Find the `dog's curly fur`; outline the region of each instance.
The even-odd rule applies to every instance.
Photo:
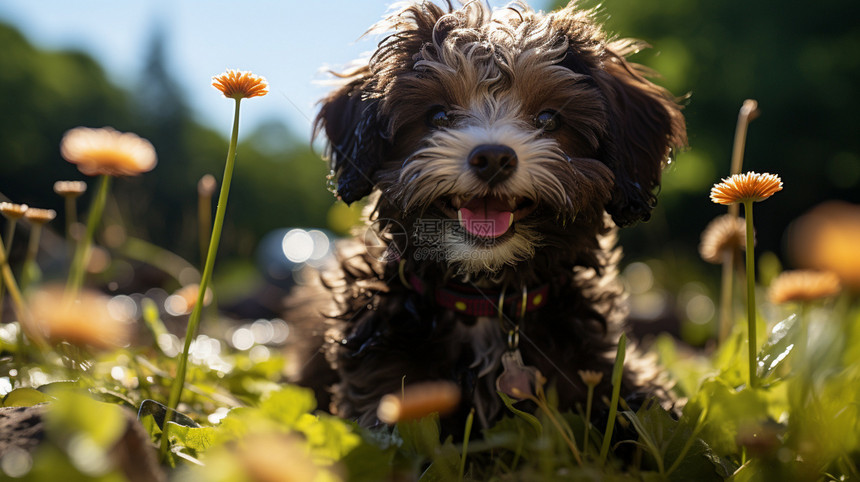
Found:
[[[573,408],[586,394],[578,370],[600,371],[607,381],[625,313],[623,292],[615,275],[620,252],[615,246],[615,229],[650,217],[663,166],[673,149],[687,144],[682,110],[670,93],[646,79],[647,70],[625,59],[642,45],[630,40],[611,40],[596,21],[594,12],[572,4],[554,13],[542,14],[522,5],[493,11],[477,0],[458,8],[426,2],[408,6],[373,28],[388,33],[368,62],[341,76],[345,83],[323,101],[315,131],[326,135],[338,194],[347,204],[369,196],[369,228],[395,256],[382,258],[357,242],[341,248],[341,266],[327,284],[336,295],[331,318],[310,326],[322,356],[311,357],[297,379],[317,389],[319,399],[336,413],[370,427],[377,423],[376,406],[383,395],[398,391],[403,383],[442,379],[460,384],[464,397],[452,427],[474,406],[482,424],[489,424],[502,413],[495,383],[501,372],[500,358],[505,349],[506,329],[518,324],[522,337],[519,347],[525,364],[537,368],[557,389],[561,408]],[[502,312],[503,330],[495,316],[471,316],[435,304],[435,288],[465,284],[492,297],[518,297],[539,285],[550,284],[545,305],[524,315],[513,309]],[[456,221],[458,209],[477,198],[489,213],[488,203],[509,203],[513,224],[497,236],[481,236]],[[514,162],[505,172],[478,173],[475,150],[488,145],[513,154]],[[653,374],[634,359],[625,366],[623,394],[654,393]],[[429,257],[421,225],[429,220],[447,224],[443,234],[433,240]],[[325,304],[319,291],[311,295],[306,287],[293,301],[317,312]],[[597,400],[610,392],[606,381],[598,386]],[[421,291],[407,280],[421,279]]]

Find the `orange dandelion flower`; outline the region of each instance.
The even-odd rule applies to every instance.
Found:
[[[85,192],[87,188],[87,184],[82,181],[58,181],[54,183],[53,189],[59,196],[76,198]]]
[[[703,260],[710,263],[717,264],[722,263],[725,254],[734,250],[741,249],[745,249],[745,244],[746,228],[744,219],[730,214],[726,214],[718,217],[710,222],[701,235],[701,242],[699,246],[699,253]]]
[[[0,205],[0,212],[3,216],[9,220],[17,220],[22,218],[29,209],[28,205],[24,204],[16,204],[8,202],[2,202]]]
[[[212,78],[212,86],[221,92],[225,97],[235,99],[249,98],[266,95],[268,92],[268,83],[264,77],[255,75],[248,71],[242,71],[229,69],[224,73]]]
[[[403,394],[390,394],[383,397],[378,407],[377,414],[380,421],[388,424],[392,424],[402,421],[415,420],[436,413],[443,415],[449,413],[455,409],[459,403],[461,395],[459,387],[455,383],[444,381],[435,381],[410,385],[405,387]]]
[[[53,341],[66,341],[73,344],[90,346],[98,348],[115,348],[127,344],[132,326],[129,321],[117,316],[116,310],[110,310],[109,298],[95,291],[82,291],[76,301],[66,302],[64,294],[65,288],[59,284],[40,289],[30,296],[29,304],[33,320],[38,331]]]
[[[578,373],[580,377],[585,384],[590,387],[594,387],[601,382],[603,377],[603,373],[589,370],[579,370]]]
[[[61,154],[68,161],[75,164],[81,172],[87,175],[134,176],[152,170],[157,162],[155,150],[151,143],[133,133],[122,133],[109,127],[95,128],[78,127],[67,131],[61,142]]]
[[[822,271],[829,271],[837,274],[844,285],[848,286],[855,290],[860,290],[860,251],[856,248],[860,238],[860,205],[839,201],[829,201],[814,208],[792,223],[788,232],[788,248],[793,260],[799,267]]]
[[[27,220],[32,223],[42,225],[55,219],[56,215],[56,211],[49,209],[28,208],[24,215]]]
[[[734,175],[713,186],[710,193],[710,198],[712,202],[725,205],[755,201],[761,201],[768,198],[778,191],[782,189],[782,182],[779,176],[767,173],[761,174],[753,172]]]
[[[841,291],[840,279],[835,273],[807,270],[794,270],[781,273],[772,283],[769,289],[769,297],[772,303],[779,304],[794,301],[810,301],[834,296]]]

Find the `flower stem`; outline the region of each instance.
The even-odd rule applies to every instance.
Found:
[[[8,262],[6,251],[2,238],[0,238],[0,275],[4,281],[13,302],[12,306],[15,314],[19,321],[18,340],[18,356],[16,357],[19,363],[19,377],[22,376],[24,337],[25,333],[35,345],[43,352],[48,350],[48,345],[42,337],[37,328],[33,323],[23,297]]]
[[[7,243],[3,249],[4,259],[3,263],[7,262],[11,250],[11,246],[13,241],[17,222],[17,219],[13,218],[8,220],[7,230],[5,239]],[[2,276],[0,276],[0,321],[2,321],[2,316],[4,305],[5,282]]]
[[[161,454],[162,460],[166,457],[168,446],[168,422],[171,421],[180,401],[186,375],[188,358],[191,343],[196,333],[204,304],[204,300],[211,277],[225,217],[226,209],[235,161],[238,138],[238,132],[240,105],[241,99],[236,99],[232,131],[216,213],[203,273],[199,287],[198,298],[189,317],[183,350],[178,361],[176,376],[173,383],[168,403],[168,409],[165,417],[161,442]]]
[[[89,259],[91,246],[95,231],[101,220],[102,215],[106,202],[110,184],[111,177],[107,175],[102,175],[100,179],[96,194],[87,219],[87,228],[84,238],[77,247],[67,280],[66,291],[67,298],[72,299],[76,298],[79,291],[82,285],[84,276]]]
[[[64,201],[65,209],[65,217],[66,237],[68,242],[72,244],[72,228],[77,223],[76,196],[70,195],[64,196],[65,202]]]
[[[37,223],[33,223],[25,259],[21,276],[21,282],[20,287],[22,291],[27,292],[28,288],[37,276],[38,267],[36,264],[36,257],[38,252],[41,235],[42,225]]]
[[[77,214],[77,195],[64,195],[65,213],[65,227],[67,248],[71,258],[74,257],[78,243],[73,233],[78,223]]]
[[[8,220],[6,235],[6,244],[4,249],[4,253],[7,258],[8,259],[16,230],[17,220],[13,218]]]
[[[0,238],[0,270],[2,270],[2,275],[0,278],[9,288],[9,294],[13,301],[13,308],[19,323],[17,334],[16,363],[16,367],[19,379],[24,375],[24,340],[25,318],[25,307],[22,296],[18,288],[11,269],[8,263],[8,250],[4,245],[2,238]],[[2,290],[0,290],[0,296],[2,296]]]
[[[740,174],[743,164],[744,152],[748,128],[751,121],[758,117],[759,113],[757,100],[747,99],[743,103],[739,111],[734,138],[731,162],[731,175]],[[719,340],[720,344],[724,343],[728,336],[734,321],[733,307],[731,302],[732,294],[733,273],[735,261],[734,250],[730,250],[726,258],[723,262],[721,308],[719,334]],[[731,204],[728,209],[729,215],[738,216],[739,206],[735,204]]]
[[[734,138],[731,162],[731,175],[740,174],[743,163],[744,152],[748,128],[751,121],[758,117],[759,113],[758,108],[758,104],[755,100],[747,99],[743,103],[739,111]],[[739,208],[736,203],[729,206],[729,213],[737,217]]]
[[[211,209],[211,196],[199,194],[198,197],[198,235],[199,239],[200,261],[206,260],[208,247],[205,240],[210,237],[211,233],[212,220]]]
[[[548,404],[546,402],[545,398],[541,396],[540,398],[531,398],[544,412],[553,424],[565,442],[568,446],[578,465],[582,466],[583,464],[582,458],[576,445],[575,440],[569,430],[566,430],[554,415]]]
[[[591,415],[593,403],[594,385],[588,383],[588,388],[584,423],[583,448],[583,457],[587,457],[588,453],[588,445],[589,435],[591,423]]]
[[[23,298],[8,262],[6,251],[2,238],[0,238],[0,271],[2,271],[2,277],[12,299],[16,317],[18,317],[19,321],[22,325],[21,330],[23,326],[26,316],[26,309]]]
[[[733,289],[733,278],[735,274],[734,266],[735,262],[734,249],[726,250],[722,263],[721,295],[720,302],[720,315],[718,340],[721,346],[727,339],[731,332],[734,322],[734,317],[732,301]]]
[[[744,208],[746,223],[746,267],[747,289],[748,333],[748,347],[749,383],[750,387],[756,387],[758,382],[756,375],[756,318],[755,285],[754,244],[753,209],[753,200],[744,201]]]
[[[612,382],[613,388],[606,428],[599,457],[598,466],[602,467],[605,463],[608,453],[615,424],[615,420],[617,413],[617,407],[619,402],[623,371],[623,366],[626,353],[626,335],[622,334],[619,340],[615,363],[612,376]]]

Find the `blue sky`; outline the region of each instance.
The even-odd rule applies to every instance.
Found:
[[[243,124],[254,124],[275,118],[285,121],[299,137],[308,138],[316,101],[329,89],[320,82],[327,79],[325,68],[338,69],[374,47],[376,38],[359,39],[368,27],[381,18],[389,8],[391,0],[276,1],[176,0],[131,1],[127,0],[1,0],[0,20],[14,25],[39,47],[53,49],[73,48],[88,52],[103,64],[116,83],[133,86],[139,76],[153,32],[159,25],[165,35],[169,64],[199,120],[227,134],[232,116],[232,105],[210,86],[210,78],[229,68],[248,70],[266,77],[270,84],[270,95],[243,104]],[[531,1],[532,8],[546,10],[549,0]],[[491,5],[504,6],[508,0],[490,0]]]

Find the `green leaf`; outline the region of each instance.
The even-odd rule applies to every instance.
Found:
[[[138,417],[138,420],[141,424],[146,432],[150,435],[150,439],[153,443],[157,443],[159,441],[162,431],[162,430],[158,423],[156,422],[155,417],[150,414],[142,417]]]
[[[402,440],[402,450],[409,454],[415,454],[430,458],[433,456],[440,445],[440,432],[439,417],[436,412],[426,417],[416,420],[400,422],[396,424],[396,433]]]
[[[167,411],[167,406],[159,402],[148,399],[142,402],[139,409],[137,418],[142,422],[146,417],[151,417],[154,422],[159,429],[163,428],[165,418]],[[191,427],[199,427],[199,425],[190,418],[180,412],[175,411],[171,421],[180,425]]]
[[[89,394],[87,390],[82,388],[80,382],[76,380],[57,380],[52,382],[41,385],[36,389],[41,392],[51,395],[55,392],[63,393],[70,391],[76,391],[81,394]]]
[[[0,469],[0,480],[6,481],[11,480],[26,482],[60,481],[65,482],[125,482],[129,479],[120,471],[110,465],[107,453],[94,454],[90,451],[85,452],[86,456],[73,458],[58,445],[50,443],[42,443],[33,453],[33,462],[31,470],[20,479],[9,477]]]
[[[293,428],[302,416],[312,411],[316,408],[316,400],[312,390],[292,385],[285,385],[280,390],[270,393],[261,403],[259,408],[262,413],[272,420],[279,422],[285,428]]]
[[[717,454],[738,454],[739,450],[736,440],[740,428],[747,425],[758,423],[769,419],[768,404],[763,392],[747,387],[742,390],[737,390],[720,378],[712,378],[704,382],[702,387],[695,399],[688,403],[684,410],[683,417],[692,420],[698,420],[703,417],[702,426],[700,430],[700,436]]]
[[[122,408],[116,405],[97,401],[86,395],[68,391],[64,392],[54,391],[57,399],[51,403],[44,416],[47,432],[62,440],[67,440],[77,435],[84,434],[101,449],[109,449],[127,429],[128,419],[124,413]]]
[[[631,422],[639,435],[639,443],[645,447],[647,451],[654,459],[657,465],[658,473],[664,476],[665,472],[664,454],[666,446],[664,439],[664,426],[657,424],[651,424],[650,430],[653,430],[655,436],[660,437],[660,445],[653,439],[651,431],[645,428],[634,412],[628,411],[622,411],[621,414],[628,418]]]
[[[726,467],[724,462],[697,436],[696,425],[697,421],[684,417],[677,420],[657,403],[646,403],[635,415],[625,411],[639,434],[648,434],[640,438],[649,448],[652,455],[656,449],[662,458],[662,469],[658,467],[658,472],[662,472],[669,480],[682,481],[696,480],[697,481],[722,480],[732,473]]]
[[[542,433],[542,426],[538,418],[533,415],[518,409],[512,405],[517,402],[502,392],[497,392],[505,405],[512,413],[529,424],[535,431],[536,435]]]
[[[269,380],[277,380],[280,375],[283,371],[287,361],[282,356],[278,356],[274,353],[264,360],[253,363],[249,370],[245,373]]]
[[[323,414],[319,415],[305,414],[296,422],[295,429],[304,435],[313,455],[317,458],[333,461],[339,460],[362,443],[360,436],[353,431],[352,426],[345,421],[335,417]]]
[[[257,408],[247,407],[239,407],[230,410],[226,416],[221,421],[218,426],[217,439],[217,443],[223,443],[240,438],[247,434],[250,430],[266,428],[276,425],[274,422],[268,421],[265,418]]]
[[[2,407],[29,407],[37,404],[54,400],[54,398],[39,391],[33,388],[27,387],[23,387],[11,391],[3,398]]]
[[[736,322],[729,336],[720,346],[713,360],[715,367],[719,370],[721,378],[733,386],[748,382],[748,377],[747,368],[744,355],[746,348],[746,323]]]
[[[470,442],[470,451],[502,449],[502,448],[517,452],[522,451],[524,447],[524,440],[533,441],[540,433],[531,422],[527,422],[525,418],[516,416],[502,418],[491,427],[482,431],[483,440],[477,440]],[[537,422],[539,428],[541,422]]]
[[[340,464],[346,471],[346,480],[357,482],[376,482],[382,480],[386,480],[390,472],[397,446],[393,437],[389,436],[383,436],[378,433],[372,433],[368,431],[362,433],[363,442],[353,449],[340,460]]]
[[[427,482],[443,482],[455,480],[459,480],[458,476],[460,460],[460,452],[453,444],[450,436],[444,443],[438,447],[432,458],[433,461],[420,477],[418,481]]]
[[[192,455],[201,454],[212,445],[215,436],[214,433],[216,429],[212,427],[191,427],[178,424],[174,422],[168,422],[168,434],[169,440],[174,446],[178,444],[183,447],[192,451]]]
[[[109,403],[114,403],[126,406],[128,408],[132,409],[136,408],[135,402],[126,395],[120,392],[98,386],[90,389],[91,394],[96,397],[101,401]]]
[[[671,335],[661,334],[657,338],[653,348],[658,354],[661,366],[670,374],[672,379],[678,381],[674,389],[680,396],[689,397],[695,396],[703,380],[709,376],[718,373],[709,361],[702,357],[681,353],[677,348],[675,339]]]
[[[770,336],[761,349],[757,357],[757,377],[762,381],[774,374],[782,365],[792,351],[796,342],[799,325],[796,314],[792,314],[790,317],[776,324],[773,328]]]

